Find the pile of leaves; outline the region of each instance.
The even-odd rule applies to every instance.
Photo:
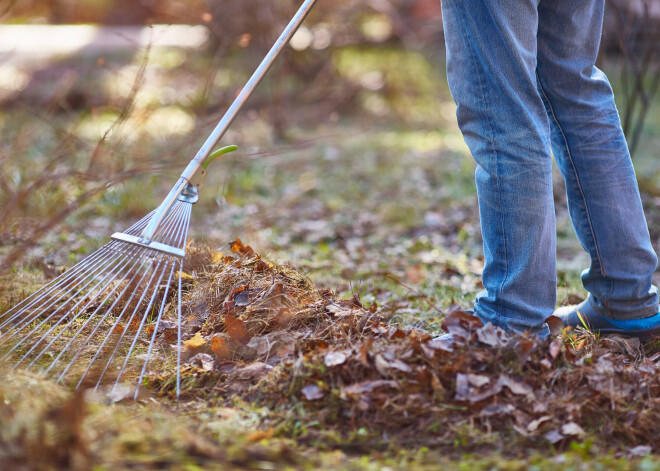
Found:
[[[184,398],[203,396],[214,403],[230,403],[238,398],[267,407],[273,412],[268,420],[273,428],[289,435],[288,423],[302,417],[308,425],[299,439],[339,443],[358,431],[365,446],[386,446],[390,443],[459,447],[480,447],[515,453],[523,447],[564,447],[575,441],[594,439],[636,455],[659,451],[660,417],[660,353],[656,344],[641,345],[638,340],[613,337],[600,339],[586,330],[558,331],[552,339],[542,340],[530,335],[511,335],[460,310],[447,313],[442,327],[453,335],[453,342],[433,337],[427,332],[388,324],[375,305],[363,306],[359,299],[340,300],[330,291],[320,290],[295,270],[268,262],[239,241],[234,241],[231,257],[203,248],[194,248],[186,269],[191,283],[185,302],[187,317],[185,351],[188,360],[183,370]],[[171,372],[150,379],[162,393],[172,393]]]
[[[309,279],[290,267],[270,262],[257,255],[251,247],[243,245],[239,239],[231,243],[231,255],[214,252],[207,247],[193,246],[188,248],[184,277],[189,283],[183,302],[185,314],[183,357],[188,361],[183,370],[183,380],[188,382],[187,392],[193,395],[200,392],[200,380],[215,387],[240,391],[284,361],[319,350],[354,345],[378,332],[398,329],[387,326],[383,318],[376,313],[377,305],[363,306],[357,296],[349,300],[339,300],[331,290],[318,290]],[[172,392],[172,371],[151,380],[165,391]],[[163,341],[173,341],[176,337],[176,324],[165,323],[161,328]]]

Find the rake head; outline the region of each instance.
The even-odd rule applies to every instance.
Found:
[[[123,382],[136,380],[135,399],[139,392],[139,386],[147,373],[150,360],[155,356],[172,358],[172,348],[156,342],[157,333],[167,326],[170,331],[176,329],[176,393],[180,394],[181,332],[181,275],[192,204],[180,199],[172,206],[148,245],[142,245],[136,241],[153,216],[153,212],[122,233],[114,234],[111,241],[8,311],[0,315],[0,361],[9,363],[15,368],[40,370],[62,382],[76,381],[76,386],[99,386],[113,383],[113,389]]]

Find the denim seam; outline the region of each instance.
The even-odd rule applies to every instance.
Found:
[[[486,140],[487,148],[495,157],[496,170],[495,175],[498,199],[497,204],[498,208],[502,208],[501,204],[502,198],[501,184],[499,176],[499,161],[498,154],[493,145],[494,141],[493,136],[494,135],[492,121],[490,117],[485,120],[484,129],[484,133],[487,138]],[[509,269],[506,230],[506,225],[501,217],[499,222],[502,238],[504,255],[503,259],[504,265],[504,276],[498,288],[498,297],[502,300],[504,288],[509,276]],[[474,75],[478,78],[481,96],[485,98],[482,101],[483,105],[486,105],[488,90],[484,85],[481,74],[478,67],[475,67],[476,58],[471,47],[470,61]],[[467,28],[462,20],[461,25],[462,31],[466,40],[471,44]]]
[[[537,70],[537,78],[541,92],[547,103],[553,120],[557,126],[564,142],[566,152],[575,176],[579,191],[583,201],[587,221],[589,225],[590,233],[594,248],[600,267],[601,276],[606,277],[606,275],[601,257],[600,252],[596,238],[586,197],[583,190],[577,170],[575,166],[570,148],[564,131],[556,116],[553,106],[542,84],[541,79]],[[610,282],[610,295],[613,289],[613,284],[611,279]]]

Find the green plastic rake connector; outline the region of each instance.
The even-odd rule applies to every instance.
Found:
[[[210,163],[217,158],[223,155],[234,151],[239,148],[235,145],[230,145],[225,147],[224,147],[213,152],[206,159],[203,164],[203,169],[207,169]]]

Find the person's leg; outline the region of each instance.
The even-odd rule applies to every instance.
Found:
[[[475,304],[475,315],[482,320],[514,331],[530,331],[545,337],[549,332],[544,320],[552,314],[556,301],[556,238],[551,176],[550,131],[545,108],[537,89],[536,70],[536,37],[538,25],[537,0],[442,0],[447,56],[447,71],[451,93],[456,103],[459,126],[477,164],[476,177],[485,259],[483,275],[484,291],[478,295]]]
[[[580,242],[591,257],[591,266],[582,275],[584,285],[590,294],[589,302],[596,312],[614,319],[623,320],[647,317],[658,313],[658,291],[652,284],[652,276],[657,264],[657,257],[652,248],[634,171],[615,105],[611,88],[604,74],[595,67],[603,22],[604,0],[539,0],[538,61],[537,71],[540,90],[551,121],[553,153],[566,183],[570,215]]]

